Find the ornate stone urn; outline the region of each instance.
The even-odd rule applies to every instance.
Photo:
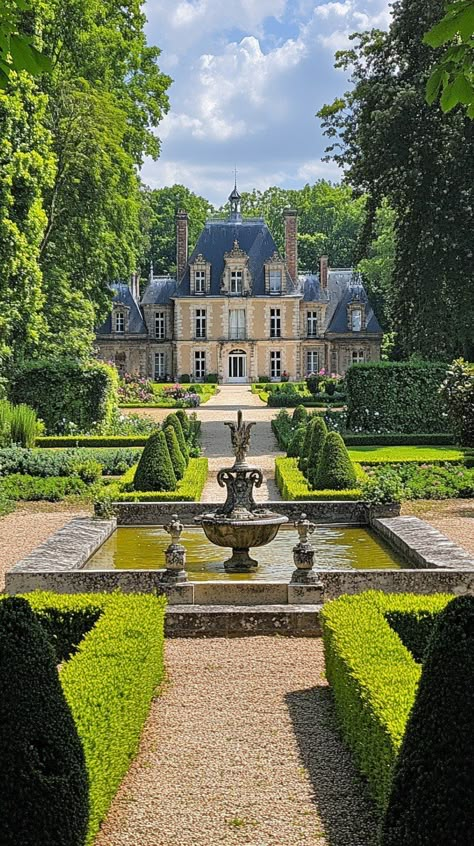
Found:
[[[218,472],[217,479],[219,485],[227,489],[227,496],[224,504],[213,512],[196,518],[196,522],[200,522],[208,539],[216,545],[232,548],[232,556],[223,563],[227,572],[242,573],[251,572],[257,569],[258,562],[250,557],[249,548],[268,544],[277,534],[280,526],[288,522],[288,518],[258,506],[253,498],[253,488],[261,486],[263,479],[262,470],[247,465],[246,458],[250,440],[250,428],[256,424],[252,422],[244,423],[242,413],[239,409],[237,416],[237,425],[232,422],[224,423],[231,429],[231,440],[235,458],[233,466],[229,468],[223,468]]]

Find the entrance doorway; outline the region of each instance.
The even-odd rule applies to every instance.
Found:
[[[235,350],[229,353],[228,362],[228,381],[231,383],[246,382],[247,380],[246,353],[241,350]]]

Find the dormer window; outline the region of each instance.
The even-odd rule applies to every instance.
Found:
[[[125,315],[123,311],[117,311],[115,314],[115,323],[114,328],[116,333],[125,333]]]
[[[205,286],[206,276],[205,271],[197,270],[195,273],[195,294],[205,294]]]
[[[277,269],[273,269],[269,271],[269,278],[270,294],[281,294],[282,286],[282,277],[281,270]]]
[[[198,295],[204,295],[210,290],[210,279],[211,267],[210,263],[206,261],[202,254],[199,254],[190,264],[190,281],[191,293]]]
[[[285,285],[286,279],[284,263],[276,250],[269,260],[265,262],[265,292],[271,296],[278,296],[285,292]]]
[[[362,309],[358,308],[354,308],[351,312],[351,327],[352,331],[356,332],[360,332],[362,328]]]
[[[243,274],[241,270],[237,270],[235,271],[231,271],[230,278],[230,294],[242,294],[242,280]]]
[[[240,247],[237,240],[235,239],[232,250],[224,254],[224,258],[225,264],[221,279],[221,292],[227,294],[237,296],[243,296],[250,293],[252,280],[248,265],[249,257]]]

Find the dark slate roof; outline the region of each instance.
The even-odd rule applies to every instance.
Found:
[[[130,308],[129,317],[128,334],[146,334],[147,330],[139,307],[132,295],[131,291],[127,283],[120,282],[111,284],[111,288],[114,293],[113,304],[122,304]],[[97,334],[112,334],[112,316],[110,313],[104,322],[97,330]]]
[[[234,241],[238,242],[239,246],[249,257],[249,268],[252,278],[252,296],[261,296],[265,295],[264,263],[271,258],[277,249],[271,233],[263,220],[250,221],[243,219],[242,222],[236,221],[207,221],[187,265],[186,271],[176,291],[177,297],[190,295],[190,276],[189,265],[200,253],[211,265],[211,281],[209,295],[222,296],[220,289],[221,278],[224,268],[224,253],[229,252],[233,249]],[[287,292],[294,294],[298,292],[287,273]]]
[[[141,305],[152,305],[156,304],[165,305],[169,305],[171,301],[171,297],[175,295],[177,285],[176,280],[169,277],[155,277],[149,283],[145,290],[144,294],[141,301]]]
[[[375,315],[365,290],[360,282],[354,283],[354,274],[352,269],[336,269],[328,271],[328,289],[324,290],[320,288],[319,274],[313,274],[301,279],[303,300],[307,302],[328,302],[327,318],[328,322],[326,331],[330,333],[345,333],[349,331],[347,319],[347,305],[355,299],[359,299],[364,304],[366,313],[366,327],[363,333],[383,333]]]

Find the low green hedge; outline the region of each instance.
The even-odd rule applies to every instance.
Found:
[[[395,464],[408,462],[421,464],[454,463],[460,464],[474,458],[474,452],[453,447],[440,446],[436,447],[410,446],[388,446],[384,447],[368,446],[361,446],[357,448],[350,448],[349,453],[352,460],[365,465],[385,463]]]
[[[80,642],[73,636],[68,651],[74,653],[62,666],[60,680],[84,748],[90,791],[90,811],[87,844],[91,845],[127,770],[138,749],[141,732],[153,698],[163,678],[163,636],[165,600],[151,595],[59,595],[35,592],[25,597],[45,627],[55,649],[59,640],[64,651],[64,619],[71,629],[84,632],[84,619],[92,625]],[[65,657],[61,652],[57,652],[58,661]],[[75,616],[79,622],[77,627],[71,621]]]
[[[427,446],[438,447],[455,446],[455,439],[453,435],[440,433],[436,434],[405,434],[401,433],[383,434],[376,433],[370,434],[359,434],[342,431],[341,433],[345,442],[347,447],[358,447],[385,446],[389,447],[394,446],[409,446],[420,447]]]
[[[199,501],[208,475],[208,458],[191,458],[189,462],[183,477],[178,483],[175,491],[147,492],[133,490],[133,482],[136,466],[127,471],[118,482],[108,486],[104,492],[106,499],[118,502],[144,502]],[[100,499],[95,510],[100,510]]]
[[[85,435],[74,435],[40,437],[36,439],[35,446],[42,448],[62,448],[69,447],[73,448],[92,447],[143,447],[148,439],[149,434],[136,436],[132,435],[99,436]]]
[[[451,597],[447,595],[426,596],[385,594],[381,592],[368,592],[360,595],[345,596],[324,605],[321,615],[326,665],[326,675],[333,692],[338,721],[343,735],[353,754],[359,768],[366,778],[373,797],[382,811],[386,806],[390,791],[394,765],[403,736],[409,712],[413,704],[420,673],[420,666],[389,622],[396,615],[404,614],[412,617],[410,628],[420,650],[420,638],[413,633],[417,620],[424,620],[428,614],[433,619],[446,605]]]
[[[287,458],[279,456],[275,460],[275,480],[283,499],[291,501],[299,500],[316,501],[336,500],[341,501],[361,499],[361,492],[360,488],[347,490],[311,490],[305,477],[298,467],[298,460],[294,458]],[[360,479],[360,470],[358,473]]]

